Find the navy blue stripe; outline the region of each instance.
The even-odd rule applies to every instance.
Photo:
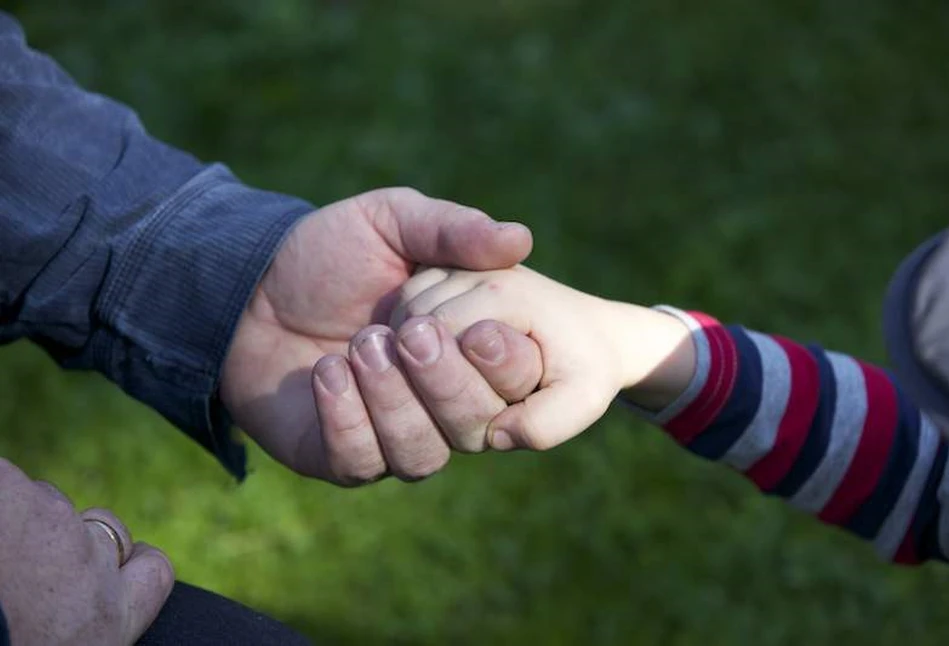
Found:
[[[720,413],[710,426],[687,446],[689,450],[710,460],[719,460],[739,438],[752,421],[761,401],[763,376],[761,359],[755,344],[740,326],[731,325],[724,327],[734,341],[738,355],[738,365],[735,385],[731,395]]]
[[[769,493],[788,498],[794,495],[814,473],[826,453],[829,444],[837,397],[836,381],[832,366],[823,349],[818,346],[809,345],[805,347],[816,361],[819,375],[818,405],[806,439],[797,458],[788,473]]]
[[[939,541],[939,531],[940,505],[937,497],[939,488],[949,454],[949,446],[941,440],[915,516],[911,528],[912,540],[916,547],[916,555],[921,560],[939,559],[943,561],[947,560]]]
[[[919,411],[895,385],[898,406],[898,419],[892,447],[887,464],[876,487],[844,527],[864,539],[872,539],[877,535],[882,524],[892,511],[905,485],[918,454],[921,428]],[[893,382],[892,375],[886,374]]]

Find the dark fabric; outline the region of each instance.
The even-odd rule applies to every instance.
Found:
[[[890,282],[884,303],[883,326],[887,351],[895,374],[900,384],[923,410],[938,423],[944,432],[949,431],[949,237],[943,232],[922,244],[902,262]]]
[[[1,607],[0,608],[0,646],[10,646],[8,629],[7,628],[6,620]]]
[[[159,616],[139,642],[137,646],[308,646],[311,642],[293,630],[274,620],[234,601],[199,588],[178,582]]]
[[[159,616],[142,638],[136,643],[140,646],[307,646],[312,643],[298,633],[271,618],[229,599],[178,581]],[[10,646],[6,621],[0,606],[0,646]]]
[[[0,11],[0,344],[25,337],[41,345],[64,367],[98,370],[134,397],[153,408],[214,453],[237,476],[244,474],[244,451],[231,441],[229,421],[215,396],[224,357],[241,312],[283,238],[300,217],[314,208],[303,200],[245,187],[222,165],[207,165],[150,137],[130,108],[81,88],[49,57],[28,48],[18,22]]]

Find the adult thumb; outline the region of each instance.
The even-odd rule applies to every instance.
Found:
[[[135,544],[132,555],[120,571],[125,587],[128,610],[126,626],[126,643],[136,643],[157,617],[172,591],[175,577],[173,568],[167,557],[158,549],[148,544],[139,542]]]
[[[385,208],[378,210],[377,227],[390,245],[406,259],[417,264],[454,267],[472,270],[490,270],[511,267],[526,259],[532,248],[531,231],[524,224],[509,222],[497,222],[480,210],[444,200],[431,198],[413,189],[395,188],[375,191],[364,197],[382,198]]]
[[[488,429],[488,443],[493,449],[503,451],[519,448],[538,451],[550,449],[572,438],[588,428],[604,414],[609,405],[609,401],[601,401],[592,389],[588,391],[578,383],[558,381],[532,394],[523,401],[512,405],[497,415],[490,423]]]

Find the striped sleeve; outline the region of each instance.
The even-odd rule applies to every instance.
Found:
[[[933,423],[912,404],[888,372],[845,355],[732,326],[726,326],[703,314],[660,308],[684,321],[692,330],[697,356],[697,371],[690,385],[676,403],[653,417],[678,443],[700,456],[726,464],[741,472],[766,494],[782,497],[796,507],[871,542],[883,558],[908,565],[931,559],[945,560],[949,550],[949,478],[947,474],[947,444]]]

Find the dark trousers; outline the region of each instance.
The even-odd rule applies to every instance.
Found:
[[[272,619],[232,600],[184,583],[176,582],[173,592],[156,620],[139,642],[137,646],[168,646],[177,645],[200,646],[311,646],[309,641],[291,629]]]

